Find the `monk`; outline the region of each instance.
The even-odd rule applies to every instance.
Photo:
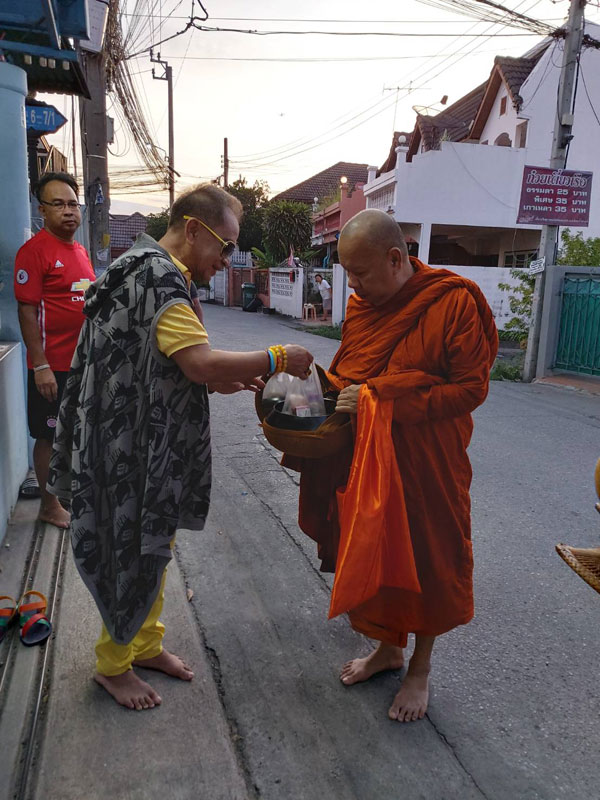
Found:
[[[355,424],[354,448],[319,461],[284,462],[301,471],[299,521],[302,529],[318,543],[323,571],[336,571],[329,617],[347,612],[353,628],[380,643],[369,656],[349,661],[341,670],[341,681],[348,686],[364,681],[378,672],[403,668],[408,633],[415,633],[415,648],[402,684],[389,709],[389,718],[403,722],[421,719],[427,710],[432,651],[436,637],[472,620],[473,610],[470,498],[471,468],[467,452],[473,428],[471,413],[486,399],[490,370],[497,351],[497,333],[491,311],[477,285],[444,269],[432,269],[409,255],[400,227],[389,215],[377,210],[364,210],[347,222],[340,235],[338,253],[354,293],[349,300],[341,345],[327,374],[330,389],[339,392],[336,410],[350,414]]]

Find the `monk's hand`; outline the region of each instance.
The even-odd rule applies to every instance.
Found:
[[[335,411],[340,412],[355,414],[357,413],[359,395],[362,384],[352,384],[341,391],[338,396]]]

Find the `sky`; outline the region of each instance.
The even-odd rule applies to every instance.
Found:
[[[228,137],[231,182],[241,175],[250,182],[266,180],[273,195],[342,160],[380,166],[388,155],[394,130],[413,131],[416,111],[433,114],[443,109],[440,101],[446,94],[448,106],[488,78],[495,55],[522,56],[543,37],[437,8],[434,0],[302,0],[204,0],[209,19],[199,24],[210,27],[265,31],[328,31],[329,35],[316,34],[251,35],[237,32],[192,30],[158,46],[162,58],[172,66],[174,78],[174,113],[176,192],[222,175],[223,138]],[[192,12],[201,19],[205,16],[198,0],[121,0],[122,20],[128,55],[146,51],[129,61],[137,94],[156,145],[166,150],[168,140],[166,81],[153,80],[148,47],[184,28]],[[108,97],[109,114],[115,117],[116,137],[110,148],[109,165],[111,173],[141,165],[125,123],[120,122],[112,95]],[[111,210],[118,213],[158,211],[168,205],[167,190],[112,192]],[[506,0],[504,6],[558,27],[568,14],[569,0]],[[71,121],[51,139],[71,160]],[[585,7],[589,22],[600,22],[600,3],[594,0]],[[71,98],[48,98],[71,119]],[[403,34],[399,35],[335,35],[331,32]]]

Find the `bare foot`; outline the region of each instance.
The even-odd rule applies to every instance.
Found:
[[[131,669],[117,676],[106,676],[96,672],[94,679],[98,684],[105,688],[118,703],[130,709],[140,710],[152,708],[162,703],[161,698],[149,684],[143,681]]]
[[[183,680],[190,681],[194,675],[193,671],[188,667],[182,659],[166,650],[163,650],[159,655],[152,658],[141,660],[137,659],[132,663],[136,666],[148,669],[152,669],[160,671],[166,674]]]
[[[60,503],[56,497],[53,497],[51,502],[41,504],[38,516],[39,520],[53,525],[62,529],[67,529],[70,525],[71,515]]]
[[[408,722],[423,718],[427,709],[429,694],[429,672],[425,671],[411,674],[409,669],[401,688],[396,695],[388,713],[389,718],[401,722]]]
[[[357,658],[346,663],[341,670],[340,677],[341,681],[346,685],[351,685],[355,683],[368,680],[373,675],[379,672],[387,670],[393,670],[402,668],[404,661],[403,652],[402,648],[382,643],[370,655],[364,658]]]

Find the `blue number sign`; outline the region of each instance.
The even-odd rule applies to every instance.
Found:
[[[45,106],[35,106],[25,105],[26,123],[27,130],[33,130],[42,134],[54,133],[64,125],[67,120],[55,107],[47,105]]]

